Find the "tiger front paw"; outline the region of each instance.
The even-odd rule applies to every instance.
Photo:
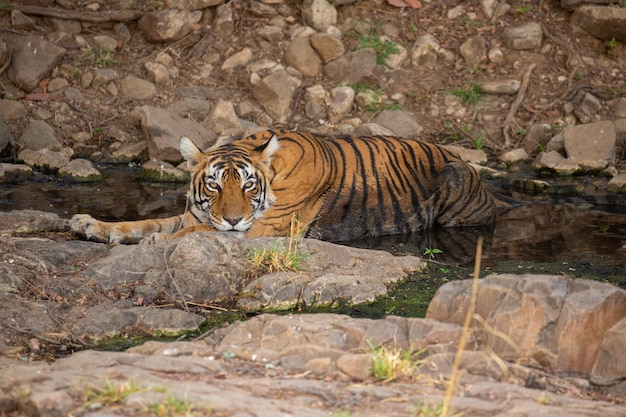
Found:
[[[102,243],[109,243],[109,231],[105,224],[95,219],[89,215],[83,214],[75,214],[70,221],[70,230],[74,233],[85,238],[85,239]]]
[[[156,232],[140,240],[139,244],[144,245],[153,245],[159,242],[164,241],[168,239],[167,235],[163,233]]]

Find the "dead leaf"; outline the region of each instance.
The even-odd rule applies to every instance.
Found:
[[[422,3],[418,0],[387,0],[387,2],[391,5],[395,7],[403,7],[420,8]]]

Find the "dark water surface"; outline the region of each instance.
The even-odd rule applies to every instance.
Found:
[[[425,248],[440,249],[443,253],[436,255],[436,260],[464,266],[473,264],[477,235],[486,236],[482,262],[486,266],[494,266],[504,262],[517,262],[516,267],[522,273],[526,267],[524,262],[534,264],[545,263],[560,264],[564,270],[587,268],[592,272],[597,270],[604,274],[619,276],[626,281],[626,207],[619,205],[556,204],[533,204],[513,209],[501,215],[493,230],[459,229],[439,229],[410,236],[397,236],[366,240],[354,243],[358,246],[388,250],[397,253],[423,254]],[[53,212],[67,218],[77,213],[87,213],[99,219],[113,221],[160,217],[167,217],[185,211],[187,184],[156,184],[141,181],[139,169],[103,167],[104,180],[96,184],[70,184],[42,175],[26,184],[0,186],[0,212],[27,208]]]

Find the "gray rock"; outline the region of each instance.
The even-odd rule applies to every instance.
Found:
[[[272,26],[268,25],[263,27],[257,32],[260,37],[265,40],[271,43],[277,43],[283,39],[283,29],[277,26]]]
[[[31,176],[32,174],[32,169],[30,166],[23,164],[18,164],[0,163],[0,183],[10,183],[19,182]]]
[[[626,9],[619,7],[587,6],[581,6],[576,9],[572,15],[570,22],[573,26],[578,27],[584,30],[597,38],[604,40],[609,40],[614,39],[621,42],[626,42]]]
[[[173,112],[163,109],[151,106],[143,106],[136,110],[141,121],[142,129],[144,135],[148,141],[148,150],[150,158],[152,158],[172,163],[179,163],[183,159],[179,151],[179,145],[180,137],[184,135],[189,137],[196,145],[202,149],[207,149],[216,139],[215,134],[205,128],[200,124],[194,120],[186,119]]]
[[[607,186],[607,190],[610,192],[619,193],[626,193],[626,174],[619,174],[611,178]]]
[[[586,280],[574,280],[563,277],[539,275],[492,275],[480,280],[476,312],[496,331],[505,331],[512,343],[500,338],[486,337],[481,340],[489,340],[489,348],[504,359],[515,360],[522,357],[549,371],[569,372],[589,375],[598,358],[605,333],[614,325],[626,316],[626,292],[612,285]],[[440,288],[428,309],[427,318],[458,324],[463,322],[469,300],[467,296],[472,284],[469,280],[449,283]],[[585,340],[584,349],[580,349],[580,340]],[[484,329],[483,325],[476,324],[480,329]]]
[[[169,8],[160,10],[147,12],[138,20],[138,26],[143,32],[147,39],[152,42],[158,42],[175,41],[180,39],[187,35],[190,31],[191,15],[186,9],[179,9]]]
[[[222,70],[232,70],[239,67],[244,67],[249,64],[253,57],[251,49],[247,47],[225,59],[221,67]]]
[[[520,146],[530,154],[534,154],[539,150],[544,149],[547,144],[551,138],[551,126],[544,123],[540,123],[531,125],[521,141]]]
[[[517,148],[510,151],[505,152],[499,155],[498,159],[503,162],[515,164],[516,163],[528,160],[530,157],[526,151],[522,148]]]
[[[119,74],[113,69],[104,68],[102,69],[96,69],[92,75],[91,81],[83,83],[83,81],[81,78],[81,84],[85,88],[91,86],[95,88],[108,84],[113,81],[117,80],[119,78]]]
[[[417,38],[412,47],[410,53],[411,61],[414,67],[423,68],[428,68],[433,67],[438,60],[442,60],[449,63],[454,61],[454,56],[452,53],[441,46],[434,36],[427,34]]]
[[[107,52],[113,51],[117,48],[118,44],[117,40],[108,36],[104,35],[98,35],[93,37],[93,39],[96,45],[103,51],[109,51]]]
[[[331,123],[336,123],[343,119],[352,109],[355,97],[355,92],[350,86],[340,86],[332,89],[330,93],[331,99],[328,108],[328,117]]]
[[[333,5],[326,0],[304,0],[302,7],[302,14],[308,25],[319,31],[323,31],[328,27],[337,23],[337,11]]]
[[[121,89],[121,93],[130,98],[138,100],[151,100],[156,96],[157,90],[155,85],[148,81],[133,75],[128,75],[121,79],[120,85]]]
[[[271,117],[275,119],[277,123],[285,123],[292,111],[292,100],[294,97],[297,89],[301,84],[300,80],[290,75],[285,70],[279,70],[263,78],[258,84],[253,87],[252,92],[254,97],[263,107]]]
[[[53,151],[45,148],[40,150],[24,149],[18,153],[18,160],[20,160],[32,167],[36,167],[46,171],[50,171],[55,172],[70,162],[70,157],[73,152],[70,148],[65,148],[60,151]]]
[[[378,86],[381,76],[381,69],[376,63],[376,52],[368,47],[360,50],[348,53],[326,64],[323,70],[325,75],[330,82],[341,82],[349,84],[363,84],[367,85]]]
[[[609,121],[602,121],[583,125],[565,127],[563,132],[565,149],[569,159],[573,162],[578,164],[583,168],[591,170],[602,170],[610,164],[615,164],[616,140],[615,125]]]
[[[360,125],[355,128],[353,134],[356,136],[362,136],[383,135],[389,135],[393,136],[394,133],[388,129],[375,123],[365,123]]]
[[[82,158],[78,158],[71,161],[60,169],[57,175],[60,177],[70,177],[78,182],[96,182],[102,180],[102,175],[95,167],[92,162]]]
[[[553,151],[547,152],[540,152],[533,162],[532,166],[534,170],[539,172],[547,170],[562,176],[569,176],[579,172],[581,169],[580,165],[562,156],[559,152]]]
[[[143,164],[141,176],[145,180],[153,182],[189,182],[189,174],[186,172],[166,162],[154,160],[150,160]]]
[[[312,35],[310,39],[311,46],[315,49],[325,63],[333,60],[341,56],[345,53],[345,48],[343,43],[339,37],[325,33],[317,33]]]
[[[308,118],[313,120],[318,119],[322,119],[326,117],[326,99],[328,94],[322,85],[317,84],[308,88],[307,88],[305,93],[304,98],[306,102],[305,107],[305,111]]]
[[[210,114],[211,108],[211,102],[207,100],[198,98],[184,98],[177,101],[168,106],[168,110],[172,110],[182,116],[187,118],[191,117],[195,120],[203,120]]]
[[[518,79],[502,79],[500,80],[487,80],[480,83],[481,88],[483,92],[491,94],[516,94],[519,90],[521,83]]]
[[[462,159],[467,162],[475,164],[482,165],[486,164],[488,159],[485,151],[477,149],[470,149],[459,146],[453,145],[445,145],[444,148],[458,155]]]
[[[155,62],[146,62],[144,67],[150,80],[156,84],[162,86],[169,85],[171,81],[171,75],[167,68],[163,64]]]
[[[214,106],[209,115],[202,123],[202,125],[213,132],[218,135],[234,135],[241,134],[244,129],[237,116],[234,106],[232,102],[220,99]]]
[[[128,143],[124,144],[114,151],[112,153],[112,157],[115,163],[123,163],[138,162],[148,159],[148,141],[141,141],[134,143]]]
[[[574,113],[577,117],[582,123],[590,123],[596,120],[594,117],[601,109],[602,105],[599,99],[593,95],[589,93],[583,93],[580,100],[575,106]]]
[[[509,27],[505,28],[501,35],[502,42],[509,48],[518,50],[537,49],[541,47],[543,34],[541,26],[535,22],[530,22],[528,23],[514,27]]]
[[[306,77],[316,77],[321,73],[322,61],[311,45],[310,38],[303,36],[297,37],[288,44],[285,50],[284,58],[287,65],[296,69]]]
[[[225,0],[168,0],[168,7],[175,7],[182,8],[194,11],[195,10],[202,10],[214,6],[222,4]]]
[[[5,122],[3,117],[1,116],[2,112],[0,110],[0,153],[2,153],[9,145],[14,146],[14,140],[9,128]]]
[[[487,62],[487,41],[482,35],[476,35],[478,36],[471,37],[460,46],[460,51],[468,66],[472,68],[476,67],[483,63]]]
[[[33,30],[36,26],[34,21],[28,16],[18,10],[11,10],[11,25],[14,29],[21,30]]]
[[[0,99],[0,116],[5,120],[13,120],[22,118],[26,116],[27,112],[26,108],[23,103],[15,100]]]
[[[411,138],[415,138],[423,129],[422,127],[411,113],[401,110],[383,110],[372,119],[372,122],[384,127],[390,130],[397,136]]]
[[[216,10],[216,17],[214,23],[214,28],[215,32],[221,36],[225,37],[230,36],[234,32],[235,26],[233,15],[232,3],[225,3],[225,4],[218,6]]]
[[[61,151],[62,145],[56,137],[54,128],[49,125],[45,122],[40,120],[31,120],[24,130],[18,141],[23,148],[36,151],[46,149],[53,151]]]
[[[55,67],[60,63],[66,53],[65,49],[45,40],[41,37],[37,36],[27,36],[18,40],[13,47],[13,53],[11,63],[7,69],[7,73],[9,77],[14,83],[25,91],[30,92],[34,90],[42,79]]]

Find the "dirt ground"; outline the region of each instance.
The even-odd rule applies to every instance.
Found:
[[[482,13],[479,1],[453,1],[425,2],[417,9],[392,7],[385,0],[362,0],[338,8],[338,24],[348,51],[356,49],[358,34],[354,27],[367,22],[370,31],[387,36],[409,50],[419,36],[430,32],[445,49],[455,52],[457,59],[453,65],[439,62],[435,68],[415,69],[414,88],[405,93],[406,101],[401,108],[414,114],[424,129],[421,135],[426,139],[441,143],[455,143],[476,148],[476,140],[481,137],[483,148],[496,154],[504,149],[503,127],[510,126],[511,147],[519,143],[532,124],[545,123],[558,129],[571,121],[562,106],[580,90],[591,91],[602,96],[603,107],[597,118],[609,119],[611,99],[625,94],[626,47],[619,42],[613,44],[573,30],[569,23],[571,12],[563,10],[557,0],[536,2],[514,1],[510,12],[501,17],[489,20]],[[210,76],[191,83],[213,88],[213,99],[224,98],[235,102],[254,101],[250,92],[251,86],[247,71],[226,72],[219,69],[222,60],[245,47],[251,48],[255,59],[271,59],[281,62],[286,41],[272,44],[261,39],[255,32],[272,18],[252,14],[249,2],[234,0],[233,5],[235,29],[231,37],[218,37],[208,28],[215,15],[214,8],[208,9],[195,32],[176,42],[157,44],[147,42],[134,22],[129,23],[131,38],[104,60],[87,54],[84,49],[71,49],[53,75],[68,79],[71,86],[79,86],[82,73],[97,67],[109,66],[122,75],[131,74],[145,76],[144,64],[162,50],[173,56],[180,75],[169,88],[161,87],[157,98],[150,104],[164,107],[177,100],[176,87],[189,85],[203,65],[214,64]],[[95,89],[83,89],[86,100],[78,105],[69,105],[52,99],[45,94],[46,80],[32,94],[26,94],[12,85],[4,73],[0,77],[0,92],[4,98],[23,101],[31,113],[44,108],[54,113],[60,111],[71,114],[72,122],[62,126],[61,133],[68,146],[72,146],[77,156],[89,157],[96,151],[106,151],[118,145],[110,132],[115,126],[129,133],[136,141],[142,138],[137,119],[129,116],[135,106],[142,104]],[[503,48],[504,58],[500,64],[487,63],[476,68],[468,67],[458,52],[461,45],[472,36],[483,35],[491,46],[496,45],[503,28],[520,25],[528,22],[539,22],[544,28],[543,46],[540,50],[516,51]],[[452,117],[434,108],[444,109],[446,96],[452,89],[462,89],[485,80],[503,78],[522,79],[532,62],[537,66],[528,76],[528,86],[520,106],[509,121],[505,121],[515,96],[484,96],[462,117]],[[28,32],[11,29],[9,13],[1,13],[0,29],[3,39],[10,45],[17,37],[29,34],[47,35],[56,30],[49,19],[34,16],[38,30]],[[304,100],[299,100],[289,129],[319,130],[319,121],[307,119],[304,113]],[[292,25],[303,22],[300,1],[286,1],[279,10]],[[93,35],[112,34],[112,24],[88,25],[80,35],[89,40]],[[85,143],[72,143],[71,134],[81,131],[90,131],[93,137]],[[12,132],[17,139],[30,116],[23,119],[10,121]],[[447,11],[460,4],[465,6],[465,13],[453,21],[447,17]],[[142,2],[134,8],[144,11],[165,7],[162,2]],[[304,88],[320,82],[328,91],[334,86],[321,78],[305,80]],[[353,115],[369,121],[376,113],[355,111]],[[568,66],[567,61],[583,57],[581,66]],[[107,2],[101,7],[113,10],[120,8],[116,2]]]

